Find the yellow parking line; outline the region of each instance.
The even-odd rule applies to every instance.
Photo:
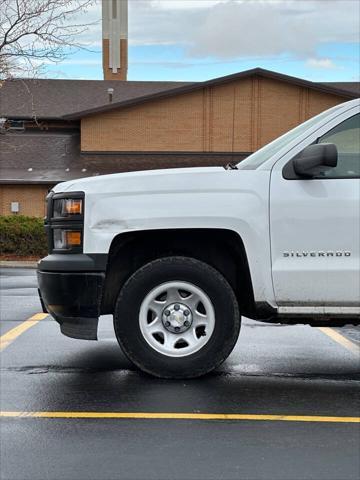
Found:
[[[341,345],[346,349],[351,352],[357,355],[360,355],[360,347],[333,329],[328,327],[321,327],[318,329],[328,336],[333,340]]]
[[[19,325],[15,327],[0,337],[0,351],[2,351],[12,343],[13,341],[30,328],[37,324],[41,320],[48,316],[48,314],[42,313],[37,313],[30,318],[23,322]]]
[[[227,420],[274,421],[305,422],[352,423],[360,423],[360,417],[346,417],[324,416],[278,415],[244,414],[221,414],[193,413],[158,413],[130,412],[70,412],[62,411],[47,412],[43,411],[39,412],[11,411],[0,411],[0,417],[15,418],[36,418],[69,419],[150,419],[191,420]]]

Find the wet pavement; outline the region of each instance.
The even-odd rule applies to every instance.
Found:
[[[1,352],[1,411],[13,412],[87,412],[233,414],[356,417],[360,416],[360,373],[359,356],[318,329],[305,326],[268,325],[245,319],[236,348],[225,364],[213,374],[191,381],[169,381],[154,379],[137,371],[121,353],[114,336],[111,316],[101,318],[98,343],[74,340],[62,336],[56,323],[47,317],[15,339]],[[162,418],[28,418],[15,416],[1,419],[0,476],[1,480],[120,479],[205,479],[294,480],[311,479],[358,480],[360,476],[360,431],[358,423],[254,420],[205,420]],[[41,310],[36,294],[35,271],[27,269],[2,269],[1,274],[1,327],[1,336]],[[359,326],[336,330],[354,345],[359,343]]]

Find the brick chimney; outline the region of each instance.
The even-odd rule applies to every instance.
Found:
[[[103,55],[103,66],[104,80],[127,80],[128,60],[128,0],[102,0],[102,33]]]

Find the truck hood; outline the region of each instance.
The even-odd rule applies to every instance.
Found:
[[[128,192],[141,191],[142,193],[169,190],[177,191],[192,188],[206,187],[207,182],[213,183],[214,177],[218,177],[225,174],[231,173],[231,170],[226,170],[222,167],[203,167],[199,168],[181,168],[130,172],[97,176],[73,180],[57,184],[53,189],[55,193],[77,191],[82,191],[86,193],[97,193]]]

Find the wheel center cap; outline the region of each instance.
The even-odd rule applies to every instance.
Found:
[[[173,333],[182,333],[189,329],[192,323],[192,313],[190,309],[187,305],[180,303],[174,303],[167,306],[164,310],[162,314],[162,321],[165,328],[169,331]]]
[[[171,321],[173,321],[177,322],[180,326],[182,325],[184,321],[184,317],[183,313],[174,311],[176,312],[171,313],[170,317]]]

